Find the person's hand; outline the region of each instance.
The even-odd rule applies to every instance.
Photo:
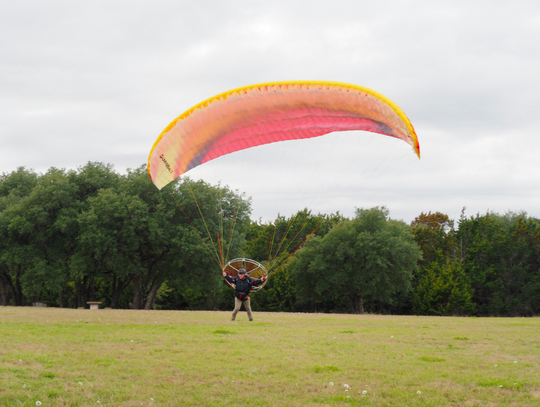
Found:
[[[223,278],[224,277],[225,277],[227,273],[224,271],[222,273]]]
[[[267,276],[262,276],[261,279],[263,282],[267,280]]]

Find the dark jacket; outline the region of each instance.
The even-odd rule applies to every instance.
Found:
[[[232,277],[226,273],[225,279],[230,283],[235,285],[235,296],[241,300],[244,301],[249,298],[249,296],[252,287],[258,285],[262,283],[262,279],[255,279],[246,275],[245,279],[240,279],[237,275],[236,277]]]

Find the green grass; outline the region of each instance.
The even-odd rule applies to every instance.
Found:
[[[540,319],[419,317],[402,316],[254,313],[255,322],[248,322],[244,312],[232,323],[228,312],[147,311],[107,310],[98,311],[21,307],[0,307],[0,406],[35,406],[38,400],[42,406],[428,406],[540,406]]]
[[[233,334],[237,334],[235,333],[237,332],[224,329],[218,329],[212,332],[215,334],[229,334],[227,335]]]
[[[430,356],[422,356],[418,359],[428,362],[444,362],[446,359],[438,357]]]
[[[329,366],[316,366],[315,365],[314,370],[316,373],[329,372],[336,372],[341,370],[341,369],[335,366],[331,366],[331,365]]]

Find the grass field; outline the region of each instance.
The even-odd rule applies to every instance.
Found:
[[[469,318],[357,315],[254,313],[255,321],[249,323],[243,311],[233,323],[228,312],[89,310],[19,307],[0,307],[0,406],[245,406],[521,406],[540,406],[540,318]]]

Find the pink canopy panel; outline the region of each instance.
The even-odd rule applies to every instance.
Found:
[[[338,131],[360,130],[374,132],[401,139],[412,146],[416,154],[420,157],[419,143],[412,124],[398,106],[383,96],[369,89],[355,85],[335,82],[309,81],[290,81],[258,84],[232,90],[210,98],[193,107],[174,120],[160,135],[151,150],[148,163],[148,171],[153,182],[160,189],[192,168],[226,154],[256,146],[287,140],[307,139]]]

